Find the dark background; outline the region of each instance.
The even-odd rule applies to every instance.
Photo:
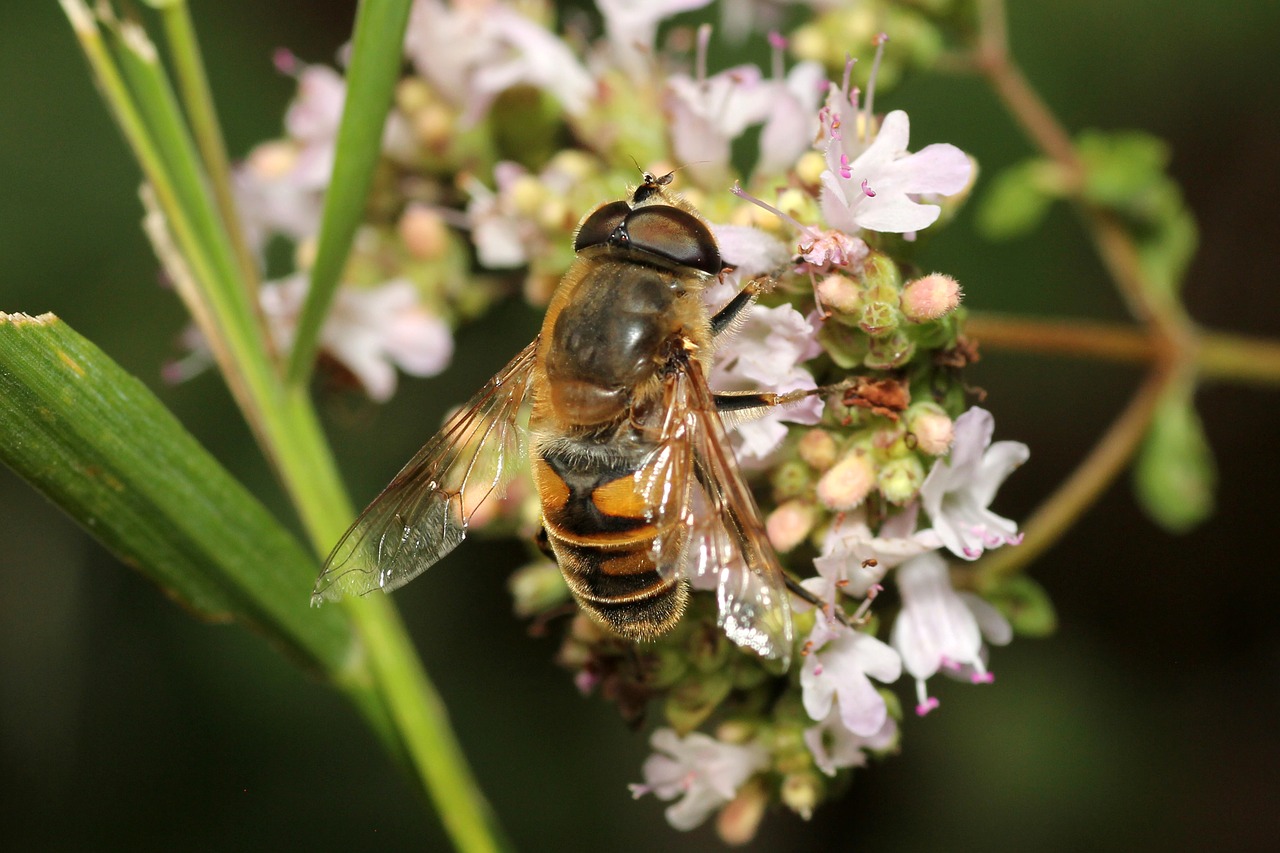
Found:
[[[823,807],[809,825],[786,813],[770,814],[754,849],[1265,850],[1279,838],[1280,655],[1275,548],[1280,399],[1275,390],[1215,384],[1198,398],[1222,474],[1218,515],[1194,533],[1173,539],[1142,517],[1122,481],[1032,570],[1058,604],[1062,628],[1051,640],[1018,642],[993,654],[994,688],[940,684],[943,709],[926,720],[907,719],[903,755],[860,773],[846,798]],[[196,624],[5,469],[0,474],[0,844],[10,849],[437,849],[446,846],[437,821],[341,698],[304,677],[244,630]],[[1280,10],[1271,0],[1079,2],[1012,4],[1012,42],[1029,75],[1070,129],[1141,127],[1172,141],[1175,173],[1200,221],[1203,245],[1186,288],[1192,313],[1206,325],[1280,337],[1272,239],[1276,238],[1278,108],[1274,43]],[[293,517],[214,375],[173,388],[158,381],[184,319],[176,299],[162,288],[138,222],[137,171],[97,97],[66,22],[54,2],[0,2],[0,311],[55,312],[148,383],[215,455],[285,518]],[[584,701],[551,661],[553,642],[526,638],[503,585],[519,547],[475,542],[397,597],[485,790],[521,849],[715,850],[709,828],[682,835],[665,826],[657,801],[631,802],[625,784],[636,780],[648,746],[599,701]],[[1028,442],[1032,460],[1004,487],[997,508],[1018,519],[1070,471],[1136,386],[1135,369],[992,352],[971,373],[997,416],[998,436]],[[194,5],[232,153],[277,134],[292,84],[271,69],[271,50],[286,45],[307,60],[329,61],[351,25],[349,5],[229,0]],[[972,211],[930,246],[930,265],[958,275],[973,307],[1120,319],[1124,313],[1070,214],[1061,210],[1031,240],[990,246],[972,234]],[[497,321],[462,330],[455,366],[440,380],[409,381],[386,408],[331,406],[330,432],[357,501],[369,498],[438,423],[443,410],[484,381],[537,319],[514,305]],[[978,80],[938,77],[911,83],[876,103],[912,113],[914,146],[945,139],[977,155],[989,175],[1028,149]]]

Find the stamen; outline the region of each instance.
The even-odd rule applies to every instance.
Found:
[[[971,682],[976,685],[985,683],[987,684],[994,683],[995,678],[994,673],[987,671],[980,671],[978,672],[974,672],[971,676]]]
[[[857,59],[846,53],[846,62],[843,74],[841,86],[841,92],[847,95],[849,93],[852,68],[857,61]]]
[[[931,697],[927,695],[925,683],[923,679],[917,679],[916,683],[917,689],[918,703],[915,710],[918,716],[922,717],[939,707],[940,703],[936,697]]]
[[[1020,532],[1007,539],[1007,544],[1014,545],[1018,545],[1022,544],[1025,533]]]
[[[736,183],[730,191],[735,195],[768,211],[793,226],[803,234],[808,234],[812,230],[801,223],[793,217],[779,209],[748,193]]]
[[[296,76],[299,70],[300,62],[296,55],[288,49],[282,47],[275,50],[272,55],[272,62],[276,69],[281,73],[288,76]]]
[[[873,190],[869,188],[867,179],[864,179],[861,183],[861,188],[866,197],[871,198],[876,197],[877,193]],[[849,178],[849,175],[845,176]]]
[[[777,31],[770,31],[767,37],[769,45],[772,49],[772,75],[774,79],[780,81],[785,78],[785,57],[784,53],[788,44],[787,39]]]
[[[875,85],[885,46],[889,39],[887,33],[880,33],[873,40],[876,50],[871,71],[869,75],[867,89],[867,99],[864,110],[865,124],[869,133],[872,126]]]
[[[847,155],[842,153],[840,156],[840,166],[839,171],[842,178],[847,179],[851,179],[850,161]],[[864,179],[863,184],[864,192],[866,187],[866,182]]]
[[[711,25],[704,23],[698,27],[696,39],[695,78],[699,84],[705,84],[707,76],[707,58],[712,29]]]

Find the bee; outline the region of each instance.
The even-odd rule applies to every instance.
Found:
[[[707,383],[716,337],[731,329],[764,286],[753,281],[713,315],[705,308],[702,293],[727,271],[709,224],[685,200],[667,188],[673,177],[647,174],[627,198],[600,205],[582,220],[573,242],[576,256],[550,301],[540,333],[446,423],[359,517],[326,560],[311,602],[398,588],[428,568],[464,540],[472,514],[490,495],[503,495],[516,463],[527,453],[542,512],[541,547],[554,557],[580,609],[614,633],[632,641],[649,641],[672,629],[686,608],[690,586],[716,592],[719,624],[733,642],[788,665],[794,640],[786,578],[768,541],[761,515],[732,452],[721,413],[741,414],[789,403],[814,392],[716,394]],[[519,423],[528,409],[527,430]]]

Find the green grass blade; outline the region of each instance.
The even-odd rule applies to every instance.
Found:
[[[317,571],[317,562],[177,421],[143,384],[54,316],[0,315],[0,458],[125,561],[159,584],[167,593],[207,619],[242,619],[310,666],[336,674],[348,663],[353,637],[340,609],[310,609],[307,597]]]
[[[326,196],[315,262],[311,272],[311,287],[298,324],[287,373],[290,384],[302,384],[308,378],[315,355],[319,333],[341,276],[356,230],[363,218],[366,201],[380,153],[382,132],[402,65],[402,46],[412,0],[362,0],[358,7],[347,79],[347,96],[337,137],[334,170]]]

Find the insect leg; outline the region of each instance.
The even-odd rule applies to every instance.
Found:
[[[854,627],[850,622],[847,615],[842,607],[829,608],[826,602],[816,596],[789,575],[784,572],[784,579],[786,587],[791,593],[812,606],[828,614],[832,615],[847,627]]]
[[[772,280],[766,279],[752,279],[733,298],[716,312],[711,319],[711,329],[713,336],[717,336],[734,326],[736,320],[741,316],[743,311],[752,304],[759,295],[769,290],[773,284]]]
[[[791,404],[815,395],[826,395],[844,391],[852,385],[852,379],[829,385],[811,389],[782,393],[746,391],[738,392],[721,392],[713,395],[717,410],[721,414],[744,414],[748,417],[763,414],[760,410]]]

